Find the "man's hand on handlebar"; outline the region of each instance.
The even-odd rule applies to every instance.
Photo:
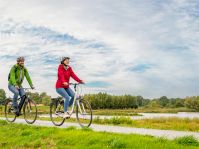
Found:
[[[36,88],[33,86],[31,86],[32,91],[34,89]]]

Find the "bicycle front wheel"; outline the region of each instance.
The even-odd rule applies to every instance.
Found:
[[[8,99],[5,103],[5,116],[7,121],[10,122],[14,122],[16,120],[16,116],[14,112],[13,113],[12,100]]]
[[[81,127],[89,127],[91,125],[92,121],[92,110],[90,105],[88,101],[83,99],[79,99],[77,102],[76,111],[76,117]]]
[[[29,100],[25,102],[23,110],[24,112],[24,117],[25,121],[29,124],[33,124],[36,120],[37,116],[37,108],[36,104],[33,100],[29,99],[27,99]]]
[[[64,117],[63,119],[64,107],[63,109],[63,104],[62,104],[58,101],[53,101],[52,103],[51,101],[50,108],[50,116],[52,123],[56,126],[60,126],[64,123],[65,119]]]

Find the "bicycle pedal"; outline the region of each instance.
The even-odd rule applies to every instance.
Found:
[[[15,113],[15,114],[17,117],[23,115],[22,113]]]
[[[64,117],[66,118],[62,117],[65,119],[69,119],[71,117]]]

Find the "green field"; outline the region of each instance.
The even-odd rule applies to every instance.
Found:
[[[188,109],[183,107],[184,108],[148,108],[140,107],[142,108],[134,109],[105,109],[93,110],[95,115],[115,115],[120,116],[118,115],[129,116],[141,116],[141,115],[137,113],[170,113],[187,112],[196,112],[196,111],[192,109]]]
[[[103,109],[93,110],[93,114],[96,115],[105,115],[122,116],[141,116],[143,115],[137,113],[169,113],[186,112],[195,112],[195,110],[184,108],[140,108],[136,109]],[[50,109],[49,110],[49,106],[38,106],[38,110],[40,114],[48,114]]]
[[[94,132],[90,129],[78,130],[73,127],[70,127],[66,129],[53,128],[32,126],[31,125],[13,124],[15,123],[10,124],[4,121],[0,121],[0,148],[48,148],[48,149],[52,148],[85,149],[115,149],[124,148],[133,149],[133,148],[137,149],[141,148],[154,149],[158,148],[161,149],[195,149],[199,148],[199,144],[194,138],[189,136],[187,137],[179,138],[173,141],[162,138],[157,138],[149,136],[144,136],[131,134],[131,135],[118,134],[102,132]]]
[[[95,118],[93,121],[93,123],[97,124],[110,125],[125,126],[132,127],[145,128],[162,129],[167,130],[171,130],[188,131],[199,132],[199,119],[178,118],[173,117],[171,118],[158,118],[150,119],[132,120],[131,118],[122,116],[123,117],[117,117],[117,115],[126,115],[124,114],[129,113],[133,110],[131,109],[128,109],[124,110],[94,110],[94,114],[96,115],[100,114],[105,115],[114,115],[116,116],[110,119],[103,119]],[[40,114],[49,114],[49,107],[47,106],[38,106],[39,115]],[[4,117],[3,110],[5,108],[1,106],[0,109],[0,116],[3,117]],[[76,119],[72,119],[72,118],[66,121],[75,122],[76,122]],[[39,118],[37,119],[44,120],[50,120],[50,118]],[[133,115],[133,112],[130,114]],[[22,118],[23,118],[23,116],[19,117]],[[181,109],[177,109],[175,110],[179,110]]]
[[[94,123],[98,124],[113,125],[126,126],[130,127],[145,128],[159,129],[168,130],[188,131],[199,132],[199,119],[178,118],[173,117],[171,118],[156,118],[150,119],[132,120],[131,118],[127,117],[114,117],[110,119],[94,119]]]
[[[93,119],[93,124],[111,125],[120,126],[132,127],[139,128],[149,128],[154,129],[169,130],[186,131],[199,132],[199,119],[192,119],[184,118],[186,119],[176,118],[159,118],[149,119],[133,120],[128,117],[114,117],[110,119],[101,119],[97,118]],[[77,124],[77,120],[74,118],[69,118],[71,119],[67,119],[66,122],[76,122]],[[50,121],[50,118],[37,118],[40,120],[45,120]]]
[[[93,110],[93,114],[96,115],[104,115],[121,116],[142,116],[142,115],[138,113],[169,113],[186,112],[196,112],[196,111],[192,109],[182,108],[140,108],[136,109],[103,109]],[[41,114],[48,114],[50,109],[49,110],[49,106],[38,106],[38,113]],[[0,106],[0,114],[2,115],[4,111],[4,106]]]

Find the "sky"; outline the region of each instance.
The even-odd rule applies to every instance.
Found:
[[[119,95],[129,94],[134,95],[140,95],[146,98],[157,98],[161,96],[174,97],[198,96],[199,90],[199,0],[141,0],[86,0],[82,1],[72,0],[61,0],[57,1],[53,0],[0,0],[0,88],[5,89],[7,95],[12,95],[7,88],[8,84],[7,80],[10,69],[16,62],[17,56],[24,56],[26,59],[25,63],[37,92],[46,92],[53,97],[59,96],[55,90],[55,85],[57,78],[57,70],[61,56],[68,56],[72,59],[70,64],[77,76],[86,82],[86,85],[82,87],[84,93],[91,93],[106,92],[110,94]],[[27,81],[23,87],[28,87]]]

